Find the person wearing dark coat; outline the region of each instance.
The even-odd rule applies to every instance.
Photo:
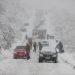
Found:
[[[42,48],[42,45],[40,41],[39,43],[39,48],[40,52]]]
[[[30,57],[30,48],[31,50],[30,45],[29,43],[26,44],[27,56],[28,56],[27,59],[31,58]]]
[[[36,42],[34,42],[33,46],[34,48],[33,52],[36,52]]]
[[[61,41],[60,40],[56,47],[58,49],[59,49],[60,54],[61,53],[64,52],[63,45]]]

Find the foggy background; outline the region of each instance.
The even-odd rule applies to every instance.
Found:
[[[10,48],[13,43],[14,43],[16,39],[21,39],[21,35],[28,32],[26,32],[27,29],[26,25],[29,25],[30,27],[30,33],[31,31],[31,30],[36,28],[39,27],[37,28],[42,28],[42,26],[46,26],[47,27],[49,26],[48,30],[50,30],[51,34],[55,35],[55,37],[63,42],[65,50],[68,51],[66,50],[73,52],[74,52],[75,46],[74,47],[75,43],[75,7],[74,9],[75,5],[75,0],[0,0],[0,44],[1,48]]]

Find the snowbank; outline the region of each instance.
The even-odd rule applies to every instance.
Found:
[[[65,60],[63,61],[73,66],[74,68],[75,66],[75,64],[74,55],[69,53],[62,53],[64,54],[59,54],[59,57],[63,60]]]

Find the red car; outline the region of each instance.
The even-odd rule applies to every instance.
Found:
[[[26,50],[26,46],[17,46],[14,51],[14,57],[13,55],[14,59],[20,58],[24,58],[29,59],[30,57],[30,51],[28,50]]]

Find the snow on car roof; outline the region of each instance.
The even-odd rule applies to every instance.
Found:
[[[42,51],[48,51],[55,52],[56,44],[57,46],[56,40],[48,40],[46,41],[45,39],[46,43],[45,41],[46,44],[49,43],[49,46],[43,46]]]

